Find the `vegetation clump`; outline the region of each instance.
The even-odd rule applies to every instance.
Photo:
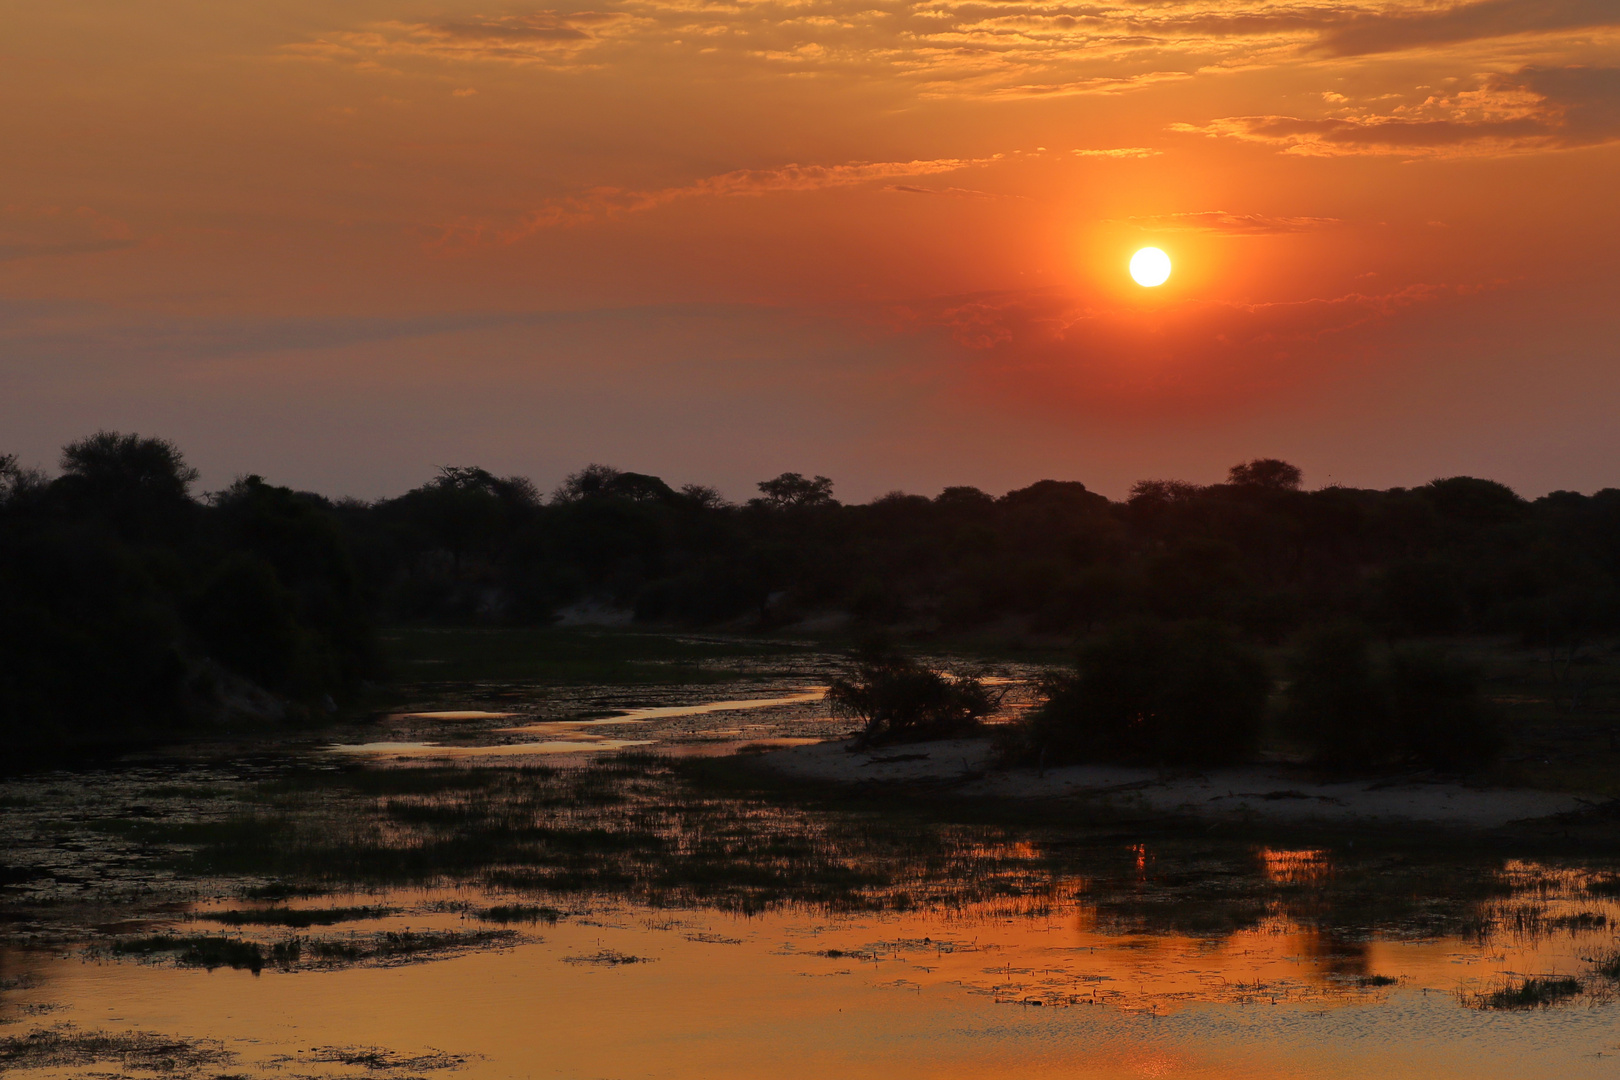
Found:
[[[134,1031],[115,1033],[81,1030],[69,1023],[51,1028],[38,1029],[23,1035],[0,1037],[0,1073],[12,1069],[56,1069],[78,1067],[104,1062],[116,1062],[124,1070],[136,1069],[171,1076],[189,1076],[206,1067],[216,1067],[234,1061],[234,1056],[215,1040],[188,1040],[166,1035]]]
[[[253,925],[272,925],[300,928],[331,925],[349,921],[383,918],[395,914],[397,909],[381,906],[339,907],[297,909],[280,907],[241,910],[237,909],[200,913],[199,918],[232,926]]]
[[[1489,1009],[1515,1009],[1546,1008],[1579,995],[1583,985],[1574,977],[1529,977],[1511,983],[1479,996],[1476,1000],[1478,1007]]]
[[[169,955],[181,966],[200,967],[210,970],[225,967],[259,973],[265,965],[265,951],[258,943],[222,936],[179,936],[165,934],[120,939],[112,943],[109,951],[114,955],[146,956]]]
[[[504,924],[513,923],[540,923],[555,924],[563,913],[553,906],[514,904],[493,906],[479,911],[476,915],[480,920]]]
[[[1203,622],[1179,626],[1143,620],[1127,624],[1090,642],[1081,651],[1074,671],[1044,676],[1039,687],[1043,700],[1006,740],[1011,757],[1048,765],[1087,762],[1118,762],[1201,767],[1235,762],[1253,753],[1260,737],[1271,681],[1261,658],[1220,627]]]
[[[1503,740],[1498,720],[1483,698],[1479,670],[1431,649],[1395,649],[1378,656],[1368,630],[1353,624],[1341,624],[1321,629],[1306,638],[1291,666],[1287,710],[1288,726],[1321,766],[1361,769],[1403,765],[1446,770],[1464,770],[1484,765],[1499,754]]]
[[[856,655],[849,673],[832,681],[826,696],[834,715],[860,720],[863,726],[856,744],[868,746],[968,736],[979,730],[982,720],[994,712],[999,700],[977,677],[951,675],[933,670],[908,657],[881,649],[867,649]]]

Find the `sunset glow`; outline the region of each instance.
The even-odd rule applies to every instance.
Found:
[[[1036,3],[818,0],[715,8],[651,0],[556,8],[426,0],[195,9],[165,0],[136,9],[67,1],[18,9],[9,27],[0,116],[0,424],[25,463],[48,464],[63,441],[106,424],[177,438],[216,487],[277,449],[287,482],[335,493],[393,493],[441,461],[470,461],[550,483],[594,458],[719,485],[734,496],[788,467],[834,475],[849,498],[972,482],[1000,492],[1056,471],[1118,496],[1143,474],[1210,480],[1245,453],[1278,453],[1340,483],[1411,484],[1457,471],[1494,476],[1528,491],[1603,485],[1620,445],[1612,414],[1620,212],[1610,194],[1620,167],[1620,13],[1609,5],[1379,0],[1350,12],[1338,3],[1106,2],[1081,17]],[[1147,246],[1172,252],[1177,268],[1148,311],[1121,260]]]

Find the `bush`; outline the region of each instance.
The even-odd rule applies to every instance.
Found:
[[[1484,764],[1499,754],[1503,740],[1497,720],[1481,697],[1479,671],[1429,648],[1394,651],[1380,661],[1375,655],[1370,636],[1360,627],[1342,625],[1322,629],[1307,638],[1291,669],[1288,712],[1290,728],[1309,747],[1315,763],[1339,768],[1371,768],[1406,764],[1439,769],[1468,769]]]
[[[1306,637],[1291,665],[1287,715],[1289,729],[1308,746],[1316,763],[1339,767],[1364,768],[1384,763],[1399,743],[1388,683],[1373,661],[1371,636],[1365,628],[1350,623],[1318,629]]]
[[[1216,625],[1201,622],[1178,628],[1159,623],[1139,622],[1123,626],[1082,650],[1075,673],[1047,676],[1040,687],[1044,699],[1024,726],[1023,755],[1050,764],[1092,761],[1142,762],[1200,766],[1232,762],[1252,753],[1257,744],[1271,681],[1260,658]]]
[[[1389,667],[1394,719],[1401,734],[1403,755],[1412,763],[1438,769],[1470,769],[1485,764],[1499,755],[1504,741],[1498,719],[1481,697],[1479,670],[1432,650],[1397,651],[1391,658]]]
[[[993,712],[999,700],[975,677],[952,677],[926,668],[910,658],[878,649],[867,649],[855,655],[850,675],[833,680],[826,695],[834,715],[859,719],[865,726],[856,744],[864,746],[965,736],[977,732],[981,720]]]

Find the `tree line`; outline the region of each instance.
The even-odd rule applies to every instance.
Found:
[[[299,492],[252,475],[205,495],[179,449],[165,440],[104,431],[66,446],[54,478],[0,456],[0,723],[12,740],[100,739],[167,731],[231,714],[314,721],[380,674],[374,633],[379,625],[546,625],[574,604],[613,608],[640,624],[755,629],[793,625],[813,616],[907,634],[1005,630],[1096,639],[1148,620],[1173,629],[1206,624],[1239,643],[1278,643],[1349,621],[1383,641],[1466,633],[1508,633],[1551,645],[1613,631],[1620,620],[1620,490],[1554,493],[1529,501],[1495,481],[1457,476],[1406,489],[1305,488],[1297,467],[1267,458],[1236,465],[1220,485],[1149,479],[1115,502],[1074,481],[1044,480],[1000,495],[951,486],[933,498],[896,492],[860,505],[840,503],[830,478],[789,473],[758,483],[758,496],[737,504],[701,484],[674,488],[656,476],[591,464],[546,495],[527,479],[450,465],[403,495],[370,502]]]

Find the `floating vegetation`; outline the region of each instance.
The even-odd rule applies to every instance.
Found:
[[[499,923],[528,923],[533,924],[543,922],[554,925],[563,914],[559,909],[548,906],[514,904],[493,906],[477,912],[477,918],[484,921]]]
[[[424,1054],[401,1054],[381,1047],[371,1046],[358,1047],[324,1046],[298,1055],[296,1061],[350,1065],[362,1067],[370,1071],[428,1071],[460,1068],[468,1062],[465,1056],[432,1050]]]
[[[509,946],[518,942],[519,934],[509,930],[488,930],[468,932],[448,930],[430,930],[416,931],[407,929],[365,936],[336,939],[298,939],[302,956],[318,962],[351,964],[366,963],[392,963],[462,953],[472,949]]]
[[[567,956],[562,958],[563,962],[573,964],[586,964],[606,966],[619,966],[654,962],[657,958],[642,957],[624,953],[609,949],[603,949],[595,953],[585,955]]]
[[[1473,1003],[1481,1009],[1517,1009],[1546,1008],[1578,996],[1584,989],[1580,981],[1572,977],[1548,977],[1525,977],[1474,997]]]
[[[152,957],[162,955],[170,956],[179,966],[200,967],[210,970],[222,967],[250,970],[257,975],[266,964],[265,949],[258,943],[222,936],[180,936],[161,934],[117,939],[106,950],[114,956]]]
[[[168,958],[179,966],[212,969],[226,967],[258,973],[268,966],[286,969],[308,963],[329,964],[389,963],[443,956],[478,948],[507,946],[516,942],[518,933],[508,930],[461,931],[457,930],[405,930],[338,938],[292,937],[264,943],[223,936],[181,936],[165,934],[117,939],[102,951],[115,957]]]
[[[0,1038],[0,1071],[73,1067],[116,1061],[123,1070],[149,1071],[167,1076],[188,1076],[205,1067],[214,1067],[231,1061],[235,1058],[215,1040],[195,1040],[135,1031],[119,1033],[86,1032],[69,1024],[36,1030],[23,1035]]]
[[[265,925],[303,928],[332,925],[344,922],[383,918],[396,914],[399,909],[385,906],[356,906],[348,907],[293,909],[280,907],[259,909],[203,912],[196,915],[198,919],[218,922],[233,926],[254,925]]]

